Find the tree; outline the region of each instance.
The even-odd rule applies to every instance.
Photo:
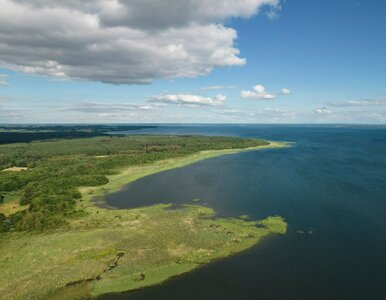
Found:
[[[4,195],[0,194],[0,204],[3,203],[4,203],[4,197],[5,199]]]

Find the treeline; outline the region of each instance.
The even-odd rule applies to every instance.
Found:
[[[93,137],[97,136],[110,135],[109,132],[138,130],[143,129],[153,128],[156,126],[128,125],[61,125],[63,126],[56,125],[38,126],[40,125],[31,126],[33,125],[24,126],[18,125],[20,126],[0,126],[0,144],[21,143],[35,141],[43,141],[55,139],[62,139],[85,138]]]
[[[90,132],[86,132],[76,131],[70,132],[71,131],[67,132],[0,132],[0,144],[4,144],[19,143],[35,141],[42,141],[54,139],[73,138],[82,138],[93,137],[101,134],[97,134]]]
[[[77,187],[84,186],[96,186],[108,183],[107,175],[115,174],[120,168],[135,165],[139,165],[173,157],[183,156],[204,150],[214,150],[234,148],[244,148],[266,144],[266,142],[257,140],[226,137],[184,136],[137,136],[113,137],[100,137],[84,139],[75,139],[7,145],[0,146],[0,170],[15,166],[20,167],[28,167],[28,170],[20,172],[0,172],[0,195],[5,195],[10,192],[19,191],[21,196],[20,205],[28,205],[28,209],[14,214],[8,217],[0,214],[0,231],[21,230],[42,230],[65,225],[68,218],[84,212],[76,210],[76,200],[81,197]]]

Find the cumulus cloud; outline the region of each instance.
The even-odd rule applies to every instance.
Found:
[[[363,99],[361,100],[353,100],[337,102],[333,102],[329,103],[330,106],[339,107],[359,107],[378,106],[386,106],[386,99]]]
[[[314,114],[323,115],[327,115],[332,114],[332,111],[328,109],[325,107],[321,107],[317,108],[313,110]]]
[[[226,99],[226,96],[220,94],[212,98],[208,97],[203,97],[198,95],[186,94],[168,94],[164,95],[159,95],[151,96],[149,99],[150,102],[173,104],[201,106],[210,106],[219,105],[223,104]]]
[[[281,94],[284,95],[290,95],[291,93],[291,91],[289,89],[285,88],[284,87],[281,91]]]
[[[59,78],[68,78],[97,81],[117,84],[148,83],[157,78],[193,77],[207,74],[216,67],[240,66],[246,63],[245,59],[239,57],[239,50],[233,46],[238,34],[234,29],[221,25],[226,19],[237,17],[248,18],[258,13],[262,6],[268,5],[273,9],[279,9],[279,0],[114,0],[0,0],[0,66],[27,73],[46,75]]]
[[[254,87],[252,91],[247,90],[249,91],[244,90],[241,92],[240,97],[246,99],[275,99],[276,97],[276,95],[271,93],[266,92],[266,91],[265,87],[259,84]]]

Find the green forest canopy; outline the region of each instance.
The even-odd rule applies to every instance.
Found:
[[[109,181],[106,176],[115,174],[124,167],[143,164],[174,157],[179,157],[205,150],[215,150],[253,147],[267,144],[267,142],[254,139],[248,139],[229,137],[133,135],[129,136],[107,136],[88,138],[0,145],[0,171],[12,167],[28,167],[27,171],[15,172],[0,172],[0,195],[5,196],[9,193],[20,193],[20,205],[28,205],[28,209],[6,216],[0,213],[0,231],[44,230],[66,225],[68,218],[84,213],[76,208],[76,200],[82,197],[77,188],[83,186],[96,186],[105,184]]]

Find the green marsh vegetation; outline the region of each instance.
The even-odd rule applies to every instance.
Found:
[[[268,142],[249,139],[228,138],[224,137],[170,136],[130,136],[128,137],[99,137],[84,139],[75,139],[46,142],[39,142],[5,145],[0,146],[0,170],[4,170],[14,167],[25,167],[29,169],[18,172],[0,172],[0,194],[5,195],[19,193],[21,205],[29,208],[10,216],[0,224],[0,231],[15,231],[51,229],[66,225],[68,219],[83,212],[77,208],[76,203],[82,196],[78,189],[82,186],[97,186],[109,183],[107,176],[118,174],[122,168],[150,164],[157,161],[186,156],[206,150],[234,149],[261,146]]]
[[[135,136],[123,137],[100,137],[4,145],[0,147],[0,171],[14,167],[28,169],[15,172],[0,172],[0,190],[4,203],[0,207],[0,264],[2,275],[0,279],[0,293],[8,299],[44,298],[63,299],[85,299],[107,293],[131,290],[159,283],[173,276],[187,272],[217,258],[222,258],[250,247],[269,234],[285,234],[287,225],[281,217],[270,217],[261,221],[249,221],[245,219],[218,219],[212,209],[194,204],[171,210],[167,204],[130,210],[119,210],[96,207],[92,201],[94,197],[119,188],[124,184],[150,174],[171,168],[180,167],[208,157],[237,152],[241,149],[278,147],[283,145],[251,139],[193,136]]]

